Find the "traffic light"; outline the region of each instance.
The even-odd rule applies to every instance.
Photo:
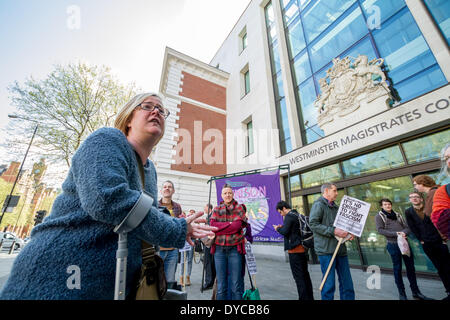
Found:
[[[35,217],[34,222],[35,220],[35,226],[42,222],[47,212],[46,210],[39,210],[38,212],[37,210]]]

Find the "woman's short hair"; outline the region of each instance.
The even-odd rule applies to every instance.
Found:
[[[434,179],[426,175],[418,175],[413,178],[413,181],[417,184],[423,185],[425,187],[432,187],[436,185],[436,183]]]
[[[163,104],[163,98],[159,95],[155,93],[152,92],[142,93],[135,96],[123,106],[117,115],[114,123],[114,127],[120,130],[128,137],[128,132],[129,128],[128,125],[132,118],[134,112],[138,105],[148,98],[152,96],[157,97]],[[164,136],[164,130],[161,136],[157,143]],[[165,131],[165,124],[164,129]]]
[[[222,188],[222,190],[226,188],[228,188],[232,189],[231,185],[229,184],[225,184]]]
[[[392,204],[391,200],[387,198],[384,198],[380,200],[379,203],[380,207],[381,207],[383,202],[386,202],[391,204],[392,206]]]

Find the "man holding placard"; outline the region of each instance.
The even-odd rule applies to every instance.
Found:
[[[347,254],[346,246],[341,244],[343,239],[353,240],[354,236],[340,228],[333,226],[338,212],[338,207],[335,203],[338,194],[336,186],[330,183],[326,183],[321,186],[322,196],[313,203],[310,214],[310,227],[314,234],[314,248],[319,258],[320,263],[325,282],[321,286],[321,294],[322,300],[333,300],[335,288],[335,273],[338,273],[340,298],[342,300],[355,300],[355,295]],[[342,239],[339,241],[335,238],[337,237]]]

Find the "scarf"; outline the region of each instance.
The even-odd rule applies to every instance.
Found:
[[[383,209],[380,210],[388,217],[386,218],[388,218],[392,220],[397,220],[397,216],[395,212],[393,210],[389,213],[387,212]]]
[[[424,205],[422,204],[418,207],[417,207],[413,205],[413,208],[416,213],[420,218],[422,220],[424,220],[425,215],[424,212]]]

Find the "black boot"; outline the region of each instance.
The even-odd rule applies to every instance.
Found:
[[[405,290],[399,290],[399,300],[407,300],[407,298]]]
[[[413,294],[413,298],[417,300],[433,300],[435,299],[429,298],[425,296],[419,291],[418,291],[414,293]]]

